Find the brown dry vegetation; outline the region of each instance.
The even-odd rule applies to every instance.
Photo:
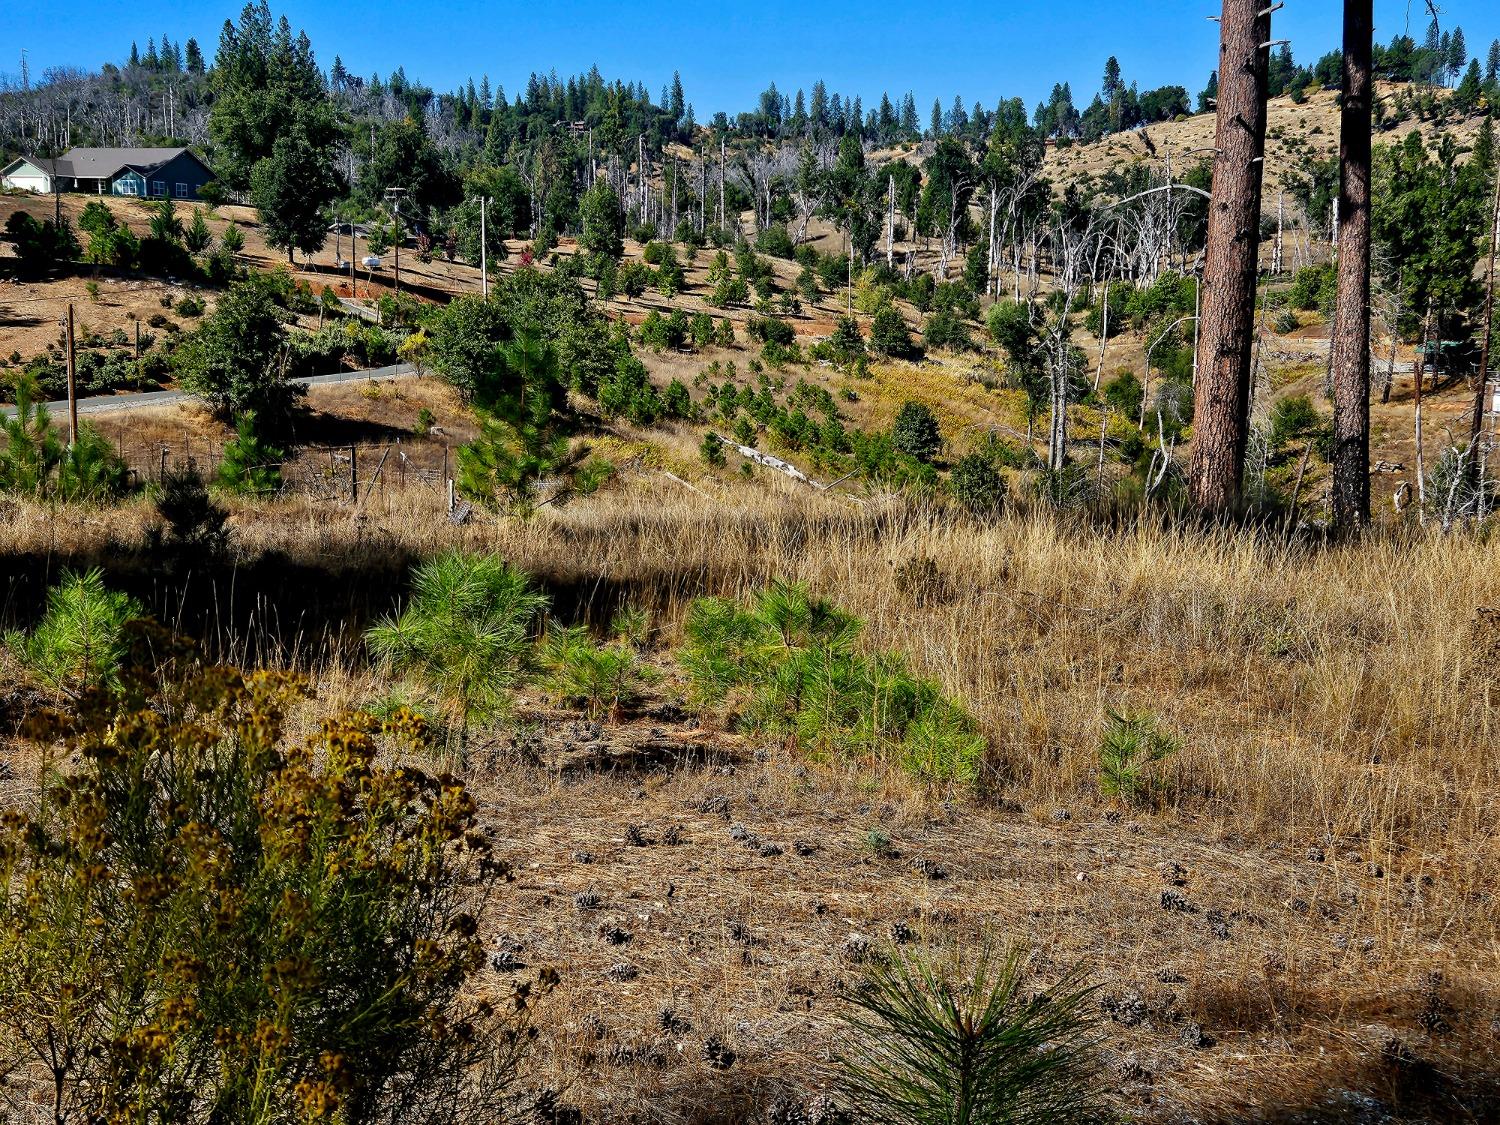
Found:
[[[401,597],[406,567],[447,547],[495,552],[538,577],[564,619],[603,622],[622,604],[649,608],[660,683],[640,710],[601,728],[524,692],[513,720],[482,737],[466,772],[518,878],[488,924],[491,945],[531,967],[556,966],[564,983],[545,1005],[530,1083],[557,1087],[593,1121],[757,1122],[777,1099],[803,1100],[829,1083],[841,996],[863,972],[865,949],[899,939],[963,945],[989,934],[1030,944],[1040,982],[1080,962],[1106,1002],[1105,1062],[1123,1115],[1169,1121],[1496,1120],[1500,1112],[1499,764],[1494,753],[1500,697],[1500,571],[1484,538],[1390,529],[1337,548],[1270,535],[1150,525],[1099,528],[1021,509],[988,526],[891,497],[820,494],[767,473],[744,480],[706,470],[696,455],[701,426],[612,427],[590,438],[621,470],[604,494],[518,518],[447,519],[441,489],[397,473],[397,464],[430,473],[473,429],[470,415],[438,381],[315,387],[302,440],[315,447],[355,445],[399,458],[356,510],[334,497],[231,503],[235,563],[168,573],[142,547],[155,516],[145,500],[105,511],[0,502],[5,626],[33,619],[41,587],[65,566],[95,565],[228,658],[295,663],[313,674],[324,708],[389,697],[358,641],[362,628]],[[702,594],[747,595],[775,576],[804,582],[866,621],[866,644],[900,651],[975,713],[991,745],[979,791],[928,789],[878,762],[822,761],[735,731],[729,715],[688,713],[672,653],[688,603]],[[954,452],[990,429],[1024,429],[1020,392],[995,388],[991,358],[935,356],[923,364],[878,364],[864,381],[815,366],[792,374],[859,397],[840,406],[854,425],[883,427],[909,397],[933,405]],[[1096,746],[1108,710],[1150,710],[1181,742],[1161,808],[1125,808],[1098,795]],[[209,466],[229,432],[198,411],[174,408],[95,417],[146,474],[161,451]],[[1314,327],[1268,343],[1268,376],[1275,393],[1321,393],[1323,345]],[[4,339],[47,345],[62,302],[83,299],[83,277],[4,289],[0,302],[37,319]],[[1409,378],[1375,415],[1377,458],[1411,466]],[[90,316],[106,331],[159,308],[157,293],[106,279]],[[413,257],[402,273],[435,294],[478,290],[477,270]],[[1047,156],[1062,179],[1129,156],[1129,136]],[[689,295],[609,304],[611,314],[638,321],[650,307],[699,309],[710,251],[689,265]],[[24,799],[36,781],[31,752],[4,736],[0,802]],[[3,729],[38,700],[0,650]],[[745,353],[643,356],[659,383]],[[1334,118],[1330,94],[1272,107],[1272,125]],[[1460,414],[1469,392],[1456,385],[1426,400],[1430,427]],[[795,323],[803,335],[826,335],[841,305],[832,295]],[[1204,117],[1150,129],[1158,144],[1185,151]],[[245,227],[250,262],[274,265],[248,210],[221,208]],[[1139,340],[1112,342],[1102,372],[1144,365]],[[703,1061],[709,1035],[737,1054],[726,1070]],[[1097,432],[1098,412],[1077,407],[1074,433]],[[1314,465],[1301,498],[1313,509],[1324,484]],[[146,221],[137,203],[109,201],[139,231]],[[440,429],[423,439],[410,432],[425,406]],[[872,829],[889,834],[891,852],[868,847]],[[777,261],[779,285],[790,288],[796,267]],[[1292,154],[1272,146],[1271,177]]]
[[[400,566],[449,545],[501,553],[556,593],[559,613],[601,621],[622,603],[651,608],[663,681],[642,713],[603,729],[523,697],[514,725],[491,732],[467,771],[519,877],[490,923],[493,943],[527,965],[559,967],[565,985],[546,1006],[532,1080],[560,1087],[596,1121],[751,1121],[784,1091],[799,1099],[826,1083],[840,992],[859,979],[862,938],[967,943],[987,931],[1032,944],[1040,980],[1080,961],[1107,998],[1107,1055],[1122,1111],[1158,1120],[1493,1119],[1500,992],[1494,889],[1500,866],[1493,615],[1500,593],[1492,546],[1468,537],[1383,537],[1332,549],[1239,533],[1138,526],[1105,531],[1022,513],[985,527],[893,500],[856,507],[777,483],[699,480],[712,500],[667,480],[645,460],[604,495],[532,517],[452,525],[425,492],[390,492],[359,519],[306,501],[239,507],[234,518],[244,584],[259,560],[363,592],[365,614],[392,602]],[[980,793],[929,790],[874,762],[823,761],[726,731],[724,715],[684,715],[670,653],[688,600],[703,593],[745,594],[776,576],[803,581],[866,620],[869,645],[898,649],[974,710],[992,744]],[[1164,808],[1123,809],[1097,796],[1095,751],[1108,708],[1150,709],[1182,742]],[[139,506],[114,517],[20,506],[5,512],[8,555],[105,564],[128,582],[148,513]],[[303,651],[327,704],[368,703],[389,692],[342,630],[343,642]],[[731,1068],[710,1069],[700,1051],[714,1034],[738,1054]],[[915,559],[932,559],[935,578],[916,587],[897,576]],[[887,831],[897,854],[874,854],[864,841],[873,827]],[[278,620],[282,633],[309,633],[316,622]],[[580,911],[572,896],[588,890],[601,905]],[[692,1027],[663,1030],[666,1008]]]

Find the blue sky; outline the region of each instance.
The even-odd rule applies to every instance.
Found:
[[[1178,82],[1196,94],[1215,62],[1217,0],[988,0],[949,0],[941,3],[760,0],[751,3],[694,5],[658,0],[565,0],[520,4],[504,0],[446,0],[418,5],[401,0],[371,0],[351,5],[291,0],[271,6],[307,32],[325,69],[337,53],[353,73],[387,75],[398,66],[441,91],[485,74],[513,96],[533,70],[568,75],[597,64],[606,77],[644,81],[657,92],[677,67],[699,119],[747,108],[771,80],[788,95],[822,77],[832,91],[863,95],[867,108],[888,90],[896,101],[908,90],[915,92],[923,122],[934,97],[993,106],[1001,96],[1021,95],[1032,106],[1059,80],[1068,80],[1081,107],[1097,88],[1105,57],[1118,56],[1126,79],[1144,88]],[[126,55],[129,43],[165,33],[179,43],[192,35],[211,52],[225,17],[238,14],[239,2],[182,0],[168,8],[114,0],[75,0],[60,19],[57,4],[9,1],[0,6],[0,72],[16,74],[24,47],[34,75],[53,65],[94,66]],[[1339,5],[1331,0],[1290,0],[1275,18],[1275,37],[1290,39],[1298,61],[1310,62],[1339,41]],[[1441,0],[1444,26],[1462,25],[1471,53],[1481,56],[1500,31],[1500,7],[1491,0]],[[1419,41],[1428,21],[1422,0],[1376,0],[1377,38],[1384,42],[1407,26]]]

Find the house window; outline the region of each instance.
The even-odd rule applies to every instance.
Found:
[[[177,199],[185,199],[189,197],[189,186],[187,183],[177,182],[174,187],[174,194]]]
[[[120,194],[134,196],[138,194],[136,180],[129,178],[124,178],[116,184]]]
[[[150,187],[152,197],[165,197],[166,193],[166,184],[162,181],[152,181]]]

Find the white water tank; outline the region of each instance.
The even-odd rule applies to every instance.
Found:
[[[362,259],[362,264],[369,269],[378,269],[381,264],[381,258],[377,256],[367,256]]]

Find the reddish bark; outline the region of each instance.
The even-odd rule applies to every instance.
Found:
[[[1204,263],[1198,368],[1189,486],[1194,501],[1203,509],[1220,513],[1236,504],[1242,482],[1247,439],[1268,81],[1270,14],[1266,0],[1223,0],[1214,170]]]
[[[1340,238],[1337,279],[1337,301],[1331,348],[1334,418],[1332,513],[1335,525],[1346,528],[1364,525],[1370,521],[1369,453],[1370,409],[1370,244],[1373,0],[1345,0],[1343,34],[1343,85],[1340,152],[1341,182],[1338,204]]]

